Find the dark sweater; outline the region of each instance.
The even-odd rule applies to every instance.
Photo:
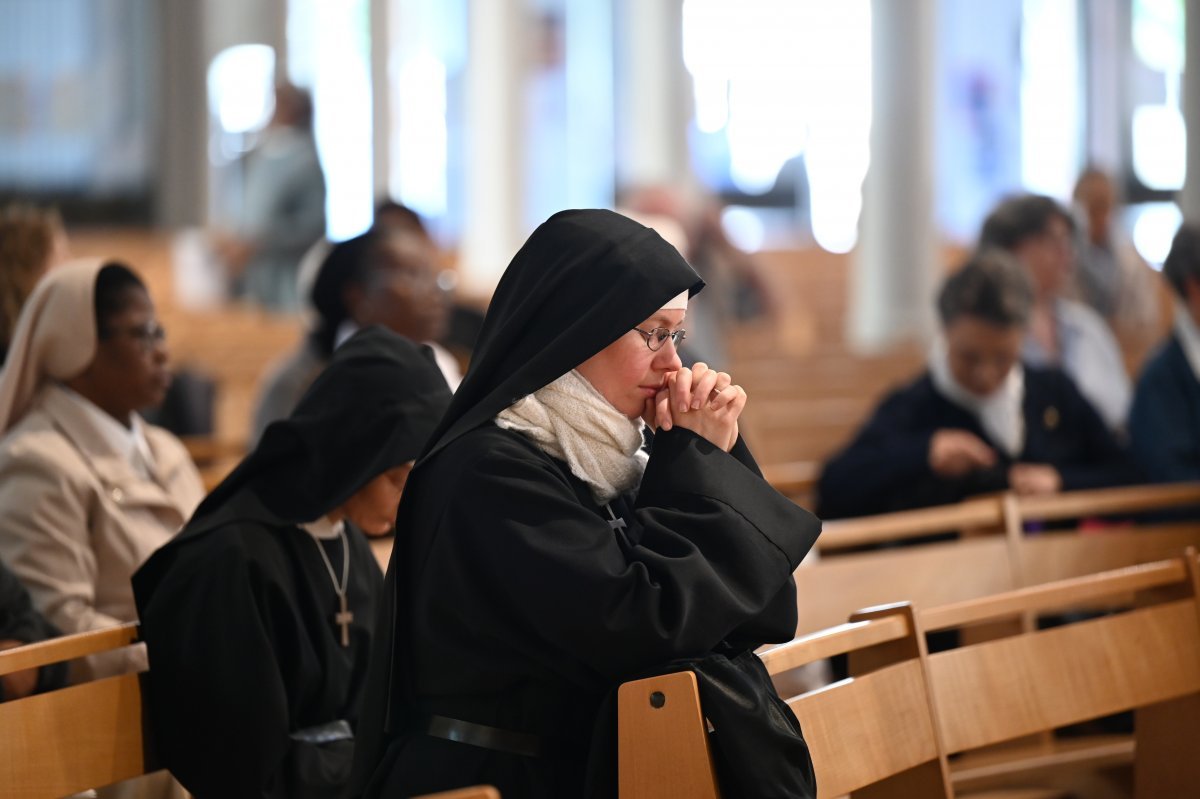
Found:
[[[1176,336],[1171,336],[1145,365],[1137,384],[1129,421],[1132,454],[1148,479],[1157,482],[1191,481],[1200,479],[1200,384],[1188,362],[1181,344]]]
[[[1026,430],[1023,448],[1017,457],[1011,458],[989,438],[976,417],[938,392],[928,372],[886,398],[848,446],[825,464],[818,487],[821,518],[853,517],[956,502],[971,495],[1008,489],[1008,467],[1019,462],[1051,465],[1061,473],[1063,491],[1136,483],[1141,477],[1125,451],[1066,374],[1059,370],[1026,366],[1023,407]],[[993,447],[999,456],[996,465],[952,480],[933,473],[928,457],[931,438],[936,431],[951,428],[969,431]]]

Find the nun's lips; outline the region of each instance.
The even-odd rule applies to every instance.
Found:
[[[643,386],[638,387],[641,392],[648,398],[654,398],[663,387],[662,385],[652,386]]]

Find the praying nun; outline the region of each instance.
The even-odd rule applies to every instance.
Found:
[[[468,374],[415,469],[399,513],[378,644],[372,654],[352,795],[383,799],[490,783],[505,796],[529,799],[616,795],[605,787],[615,774],[615,761],[599,752],[616,737],[602,708],[619,683],[676,659],[722,653],[751,662],[754,647],[794,637],[797,611],[793,570],[816,540],[820,522],[766,484],[735,425],[746,394],[724,373],[682,365],[674,347],[683,342],[687,298],[704,284],[678,253],[652,230],[607,210],[561,211],[537,229],[508,267],[494,294]],[[773,761],[793,764],[786,789],[725,790],[726,797],[811,796],[811,763],[798,731],[785,730],[790,748]],[[650,454],[642,450],[645,426],[658,428]],[[683,387],[689,378],[696,390],[694,406]],[[778,696],[749,697],[766,705]]]
[[[148,702],[159,753],[164,764],[197,799],[311,799],[341,796],[349,773],[369,649],[384,582],[365,535],[389,534],[408,470],[450,401],[450,392],[428,349],[378,327],[359,332],[341,347],[289,417],[268,427],[259,445],[203,503],[180,535],[157,552],[134,576],[133,585],[150,661]]]

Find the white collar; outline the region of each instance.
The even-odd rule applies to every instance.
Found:
[[[1009,372],[1001,386],[988,397],[980,397],[959,384],[949,369],[947,347],[944,337],[939,335],[935,340],[930,356],[930,373],[935,389],[949,400],[977,418],[987,435],[1011,456],[1016,457],[1024,448],[1025,435],[1023,405],[1024,397],[1024,370],[1019,360]]]
[[[339,325],[335,333],[334,344],[334,350],[338,349],[343,344],[361,328],[351,319],[345,319]]]
[[[1176,298],[1174,312],[1174,330],[1179,340],[1186,358],[1195,376],[1200,380],[1200,328],[1193,319],[1188,308],[1183,302]]]
[[[155,459],[145,434],[145,427],[138,414],[134,413],[130,414],[130,427],[126,427],[81,394],[60,383],[63,394],[87,420],[97,434],[110,449],[133,466],[141,475],[150,479],[155,463]]]
[[[323,516],[314,521],[297,525],[302,528],[315,538],[325,540],[329,540],[336,539],[341,533],[344,528],[344,520],[340,520],[336,522],[331,521],[328,516]]]

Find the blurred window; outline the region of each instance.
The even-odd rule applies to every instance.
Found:
[[[57,203],[71,221],[144,223],[150,220],[151,179],[157,165],[154,123],[157,72],[154,34],[157,17],[154,0],[0,0],[0,199],[13,196],[36,201]]]
[[[683,44],[685,64],[693,77],[695,114],[692,133],[693,160],[700,178],[728,202],[748,206],[805,206],[817,244],[842,253],[854,247],[862,201],[861,186],[868,167],[871,108],[871,21],[869,0],[748,0],[736,4],[718,0],[685,0],[683,8]]]

